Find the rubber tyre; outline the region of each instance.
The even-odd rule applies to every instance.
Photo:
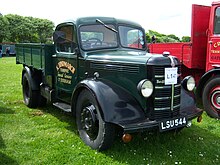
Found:
[[[29,73],[24,73],[23,77],[22,78],[22,85],[23,95],[24,103],[30,108],[36,108],[38,106],[39,100],[39,91],[37,91],[33,90],[32,84],[30,82],[30,78],[28,74]]]
[[[90,91],[85,89],[79,95],[77,100],[76,109],[76,118],[77,126],[79,133],[80,136],[84,143],[89,146],[93,149],[101,151],[104,150],[108,149],[113,143],[115,135],[115,127],[113,124],[107,123],[103,120],[101,116],[101,112],[97,102],[94,96]]]
[[[220,81],[220,77],[214,77],[208,81],[204,88],[202,96],[203,103],[204,109],[209,116],[213,118],[220,118],[219,114],[218,114],[220,111]]]

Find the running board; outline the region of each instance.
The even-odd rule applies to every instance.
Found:
[[[68,104],[61,102],[60,102],[53,103],[54,106],[60,109],[61,109],[66,112],[71,112],[71,106]]]

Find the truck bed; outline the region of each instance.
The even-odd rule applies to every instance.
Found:
[[[39,70],[44,70],[45,74],[51,74],[53,69],[52,66],[52,56],[55,52],[54,45],[50,44],[44,44],[23,43],[19,44],[16,44],[16,63],[18,64],[22,64],[27,66],[32,67]]]
[[[182,43],[157,43],[149,44],[148,47],[150,52],[152,53],[156,53],[161,54],[165,51],[167,51],[171,53],[169,54],[176,56],[186,67],[191,68],[192,68],[192,61],[191,57],[192,51],[192,46],[190,42],[184,42]]]

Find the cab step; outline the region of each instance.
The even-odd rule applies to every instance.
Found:
[[[61,102],[60,102],[53,103],[54,106],[60,109],[61,109],[66,112],[71,112],[71,106],[68,104]]]

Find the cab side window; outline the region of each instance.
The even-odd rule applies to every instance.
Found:
[[[218,7],[215,12],[215,16],[214,25],[214,34],[220,34],[220,7]]]
[[[57,51],[60,52],[64,52],[73,53],[73,51],[76,47],[76,42],[74,40],[74,31],[73,26],[69,25],[70,26],[64,26],[60,27],[57,31],[61,34],[62,34],[62,40],[58,42],[57,43]]]

